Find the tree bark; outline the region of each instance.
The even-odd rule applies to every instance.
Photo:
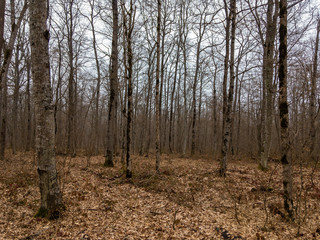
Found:
[[[317,82],[317,78],[318,70],[317,72],[318,62],[318,54],[319,44],[320,24],[320,20],[318,20],[316,37],[313,64],[311,79],[310,103],[310,130],[309,134],[310,142],[310,155],[312,160],[314,161],[315,159],[315,154],[314,154],[316,139],[316,128],[315,124],[316,120],[316,102]]]
[[[268,159],[270,151],[270,147],[272,126],[273,95],[273,76],[274,54],[274,44],[276,33],[277,27],[276,27],[278,12],[278,1],[268,0],[267,17],[267,25],[265,41],[263,44],[264,53],[263,56],[263,93],[263,104],[262,113],[264,121],[262,125],[262,149],[261,154],[260,165],[262,169],[268,169]],[[275,4],[275,11],[274,9]]]
[[[173,123],[174,125],[173,118],[173,110],[174,98],[176,86],[177,77],[178,71],[178,67],[180,55],[181,36],[181,24],[180,22],[179,29],[179,39],[177,43],[177,51],[176,55],[175,68],[173,82],[173,86],[171,94],[170,104],[169,129],[169,150],[171,154],[173,151],[173,133]]]
[[[0,0],[0,56],[1,56],[4,43],[4,28],[5,16],[5,12],[6,0]]]
[[[26,151],[28,151],[30,150],[31,142],[31,133],[32,135],[31,128],[31,122],[32,118],[31,114],[31,102],[30,85],[31,79],[31,65],[29,57],[26,61],[27,73],[27,78],[26,95],[27,95],[26,100],[26,104],[27,120],[26,139]]]
[[[226,22],[225,33],[226,31],[225,40],[225,49],[224,66],[223,85],[223,102],[222,121],[222,133],[221,135],[222,137],[221,152],[224,144],[224,133],[226,118],[227,104],[228,98],[227,89],[228,71],[229,65],[230,45],[230,14],[228,10],[228,6],[226,0],[224,0],[224,8],[225,12]]]
[[[130,0],[130,6],[129,10],[127,10],[123,1],[122,2],[122,9],[124,17],[123,23],[124,29],[125,40],[127,44],[127,62],[125,62],[125,68],[127,79],[127,115],[126,144],[126,178],[132,178],[132,171],[131,148],[131,141],[132,119],[132,101],[133,85],[132,81],[133,75],[133,60],[132,39],[132,35],[134,27],[135,17],[135,9],[133,8],[133,4],[132,0]]]
[[[108,114],[107,140],[107,147],[105,157],[105,161],[104,165],[108,167],[113,167],[113,153],[115,141],[115,135],[117,123],[117,115],[118,81],[118,34],[119,30],[118,25],[118,11],[117,0],[112,0],[113,20],[113,25],[112,48],[111,60],[110,77],[110,94]]]
[[[227,106],[225,122],[223,140],[222,152],[222,156],[220,162],[220,173],[221,177],[226,175],[227,165],[227,159],[229,147],[231,131],[232,131],[231,124],[232,126],[232,108],[234,89],[234,81],[235,77],[234,70],[234,65],[235,45],[235,41],[236,19],[236,0],[231,0],[230,4],[231,28],[231,41],[230,64],[230,82],[229,89]]]
[[[12,116],[12,140],[11,138],[12,145],[11,143],[12,148],[12,152],[15,156],[17,150],[18,138],[18,111],[19,89],[20,91],[20,71],[19,67],[20,63],[20,46],[18,42],[16,45],[15,59],[14,66],[14,88],[13,97]]]
[[[160,169],[160,98],[159,90],[160,74],[160,37],[161,33],[160,33],[161,13],[161,0],[157,1],[158,6],[157,13],[158,11],[157,20],[157,36],[156,49],[157,53],[156,72],[156,91],[155,95],[156,113],[156,172],[159,173]]]
[[[54,122],[52,96],[50,77],[49,50],[48,51],[49,33],[46,23],[47,19],[47,0],[30,0],[30,34],[32,66],[32,73],[34,85],[34,96],[36,123],[36,157],[40,182],[41,206],[36,216],[41,217],[47,217],[50,219],[54,219],[59,217],[62,204],[62,196],[60,190],[56,169],[55,152]]]
[[[287,90],[287,0],[280,0],[279,11],[280,9],[279,18],[280,16],[279,37],[279,68],[278,72],[279,82],[279,106],[281,133],[280,141],[281,153],[281,160],[283,171],[282,173],[283,177],[283,184],[284,192],[283,196],[284,202],[284,208],[288,215],[291,220],[293,217],[293,186],[291,161],[288,156],[289,146],[289,133],[288,128],[289,124],[288,113]]]
[[[74,28],[73,15],[73,6],[74,0],[72,0],[68,3],[69,5],[69,13],[69,21],[67,25],[68,33],[68,48],[69,66],[68,89],[68,100],[67,127],[68,131],[67,133],[68,137],[67,142],[67,151],[73,158],[76,154],[76,150],[75,133],[76,129],[75,128],[76,110],[75,103],[76,105],[75,92],[75,88],[76,89],[74,76],[75,74],[74,62],[73,43],[73,32]]]

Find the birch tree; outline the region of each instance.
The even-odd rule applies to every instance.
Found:
[[[127,56],[126,57],[125,68],[126,74],[127,80],[126,78],[127,84],[127,120],[126,141],[126,177],[131,179],[132,175],[132,171],[131,148],[131,138],[132,122],[133,100],[132,96],[133,90],[133,58],[132,39],[133,29],[134,31],[135,15],[136,11],[132,0],[130,0],[129,9],[126,8],[124,1],[121,2],[122,11],[124,20],[123,18],[124,35],[127,48],[125,52]]]

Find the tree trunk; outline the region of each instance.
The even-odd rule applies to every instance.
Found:
[[[217,147],[217,143],[218,137],[217,139],[218,126],[217,109],[217,88],[216,83],[217,85],[217,78],[218,66],[219,65],[215,64],[215,67],[213,79],[213,155],[216,156]]]
[[[177,51],[176,55],[175,68],[173,82],[173,86],[171,94],[170,104],[170,108],[169,131],[169,152],[172,153],[173,151],[173,142],[172,144],[173,136],[173,110],[174,98],[176,86],[177,77],[178,71],[178,67],[180,55],[180,50],[181,36],[180,25],[179,27],[179,39],[177,43]]]
[[[20,46],[19,41],[16,45],[15,59],[14,66],[14,87],[13,96],[12,117],[12,135],[11,133],[12,139],[11,138],[12,145],[12,151],[14,155],[16,154],[18,142],[18,105],[20,86],[20,71],[21,73],[19,66],[21,61],[20,56]],[[18,42],[19,40],[19,36],[18,36]]]
[[[232,13],[229,13],[227,4],[226,0],[224,0],[224,8],[225,12],[226,22],[225,33],[226,31],[225,39],[226,43],[225,44],[225,49],[224,66],[223,85],[223,103],[222,122],[222,133],[221,135],[222,137],[221,152],[224,144],[224,132],[226,119],[227,103],[228,99],[227,90],[228,70],[229,66],[229,55],[230,49],[229,51],[230,45],[230,14]]]
[[[76,110],[75,106],[76,102],[75,95],[75,81],[74,77],[75,73],[74,64],[73,59],[74,61],[73,44],[73,32],[74,28],[73,23],[73,0],[69,1],[69,13],[68,36],[68,41],[69,67],[68,90],[68,106],[67,127],[68,131],[67,136],[68,134],[67,145],[67,151],[73,158],[76,154],[75,137],[75,133],[76,129],[75,128]]]
[[[91,140],[93,142],[94,146],[90,146],[92,152],[93,150],[97,156],[98,152],[99,154],[100,139],[100,135],[101,127],[100,129],[99,107],[100,95],[101,77],[101,73],[100,66],[97,49],[96,34],[94,20],[94,13],[95,1],[93,0],[94,1],[89,1],[90,7],[90,19],[89,19],[91,27],[93,41],[92,42],[94,52],[96,68],[97,72],[97,80],[95,92],[95,107],[94,120],[94,124],[93,128],[94,130],[94,134],[92,134],[95,138]]]
[[[4,31],[5,14],[5,12],[6,0],[0,0],[0,56],[1,56],[4,43],[4,37],[3,39]]]
[[[157,0],[158,5],[157,26],[157,36],[156,49],[157,53],[156,72],[156,92],[155,96],[156,112],[156,172],[159,173],[160,169],[160,98],[159,90],[160,74],[160,33],[161,13],[161,0]]]
[[[236,0],[231,0],[230,4],[231,28],[231,42],[230,65],[230,81],[228,97],[226,116],[225,122],[225,126],[223,139],[222,154],[220,165],[220,173],[221,177],[226,175],[227,165],[227,159],[230,140],[232,119],[233,114],[232,113],[232,108],[234,89],[234,81],[235,77],[234,70],[234,65],[235,45],[235,41],[236,19]]]
[[[273,76],[274,54],[274,44],[276,33],[277,27],[276,27],[278,11],[278,0],[275,4],[273,0],[268,0],[267,17],[267,25],[266,34],[263,50],[264,48],[263,61],[263,96],[263,104],[262,113],[264,121],[263,125],[262,134],[262,147],[260,165],[262,169],[268,169],[268,159],[270,151],[270,147],[272,126],[273,95]],[[276,5],[274,13],[273,14],[273,9],[274,5]]]
[[[105,157],[105,161],[104,165],[108,167],[113,167],[113,153],[115,141],[115,135],[117,123],[117,115],[118,81],[118,11],[117,0],[112,0],[113,20],[113,26],[112,49],[111,59],[110,78],[110,94],[108,114],[107,140],[107,147]]]
[[[28,151],[30,150],[31,140],[31,133],[32,135],[31,128],[31,117],[32,119],[31,112],[31,96],[30,91],[31,73],[31,65],[29,57],[26,61],[27,61],[26,65],[27,69],[27,80],[26,93],[27,97],[26,98],[27,116],[27,120],[26,139],[26,151]]]
[[[4,57],[3,62],[0,73],[0,82],[1,104],[1,119],[0,140],[0,160],[3,160],[5,156],[6,134],[7,112],[7,81],[9,68],[12,56],[12,52],[17,34],[26,11],[28,6],[26,2],[25,1],[23,8],[20,13],[17,23],[12,23],[12,31],[10,36],[8,45],[4,52]]]
[[[51,219],[57,218],[59,217],[62,204],[62,196],[60,191],[56,168],[55,154],[54,119],[53,112],[52,95],[50,79],[50,70],[48,44],[49,40],[49,32],[46,25],[47,17],[45,9],[47,9],[48,0],[30,0],[30,34],[32,66],[32,72],[34,84],[34,96],[36,123],[36,157],[40,182],[41,206],[36,216],[41,217],[47,217]]]
[[[279,37],[279,68],[278,72],[279,82],[279,106],[281,133],[281,141],[280,145],[281,149],[281,160],[283,171],[283,185],[284,191],[283,195],[284,201],[284,206],[285,210],[288,214],[289,218],[293,219],[293,186],[291,161],[288,156],[289,146],[289,133],[288,128],[289,124],[288,113],[287,90],[287,0],[280,0],[279,11],[280,9],[279,18],[280,16]]]
[[[132,119],[132,101],[133,85],[132,81],[133,77],[133,62],[132,39],[132,33],[134,28],[135,16],[135,9],[133,9],[133,4],[132,0],[130,0],[130,7],[129,12],[126,8],[124,2],[122,2],[122,9],[124,17],[123,23],[124,27],[125,40],[127,44],[127,61],[125,64],[125,68],[127,79],[127,116],[126,145],[126,178],[132,178],[132,171],[131,148],[131,141]]]
[[[316,133],[316,128],[315,124],[316,120],[316,101],[317,83],[317,79],[318,55],[319,44],[320,24],[320,20],[318,20],[317,27],[316,39],[315,44],[315,49],[313,62],[313,66],[311,78],[311,82],[310,101],[310,130],[309,134],[310,142],[310,155],[312,160],[314,161],[315,160],[315,156],[314,149],[315,151]]]

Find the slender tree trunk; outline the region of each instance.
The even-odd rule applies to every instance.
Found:
[[[235,153],[234,148],[235,148],[234,144],[235,144],[234,138],[235,140],[235,133],[234,135],[235,129],[234,124],[236,115],[237,103],[238,96],[239,80],[239,69],[242,57],[242,54],[240,50],[238,56],[235,76],[235,83],[234,98],[232,112],[231,132],[230,137],[230,142],[231,154],[234,155]]]
[[[198,134],[197,139],[197,143],[196,147],[200,152],[201,155],[203,150],[203,149],[201,145],[201,139],[205,139],[202,137],[201,136],[201,130],[204,129],[204,133],[207,133],[206,128],[205,130],[206,125],[205,123],[204,126],[201,122],[201,118],[202,110],[201,112],[202,106],[202,97],[203,81],[203,77],[204,79],[203,73],[201,73],[199,79],[200,77],[199,95],[198,112],[198,123],[197,130]]]
[[[291,161],[288,154],[289,148],[289,133],[288,128],[289,124],[288,113],[287,90],[287,0],[280,0],[279,11],[280,9],[280,21],[279,34],[280,38],[279,49],[279,68],[278,72],[279,76],[279,111],[280,115],[281,137],[281,161],[283,169],[283,184],[284,192],[283,196],[284,200],[284,206],[285,210],[288,214],[289,218],[293,219],[293,185],[292,172]]]
[[[221,135],[222,137],[221,152],[224,144],[224,132],[226,119],[227,103],[228,99],[227,90],[228,70],[229,66],[230,44],[230,13],[229,14],[227,2],[228,1],[224,0],[224,8],[225,12],[226,22],[225,33],[226,31],[225,39],[226,43],[225,44],[225,51],[224,66],[223,85],[223,103],[222,122],[222,133]]]
[[[17,135],[18,113],[18,102],[20,85],[20,81],[19,64],[19,57],[20,59],[19,52],[19,46],[17,43],[16,49],[15,64],[14,62],[15,67],[14,82],[13,103],[12,110],[12,140],[11,138],[12,144],[12,151],[14,155],[16,154],[17,146],[17,142],[18,138]]]
[[[75,144],[75,121],[76,115],[75,117],[76,112],[75,103],[76,105],[75,96],[75,78],[74,80],[75,74],[74,64],[73,41],[73,32],[74,28],[73,23],[73,0],[72,0],[68,3],[69,5],[69,13],[68,36],[68,41],[69,67],[68,90],[68,106],[67,127],[68,131],[67,136],[68,134],[67,143],[67,153],[74,157],[76,155]]]
[[[3,47],[4,45],[4,28],[5,16],[5,12],[6,0],[0,0],[0,55],[1,57]]]
[[[268,169],[268,159],[270,151],[271,134],[272,126],[273,92],[273,76],[274,54],[274,44],[276,33],[277,27],[276,27],[278,12],[278,0],[275,4],[273,0],[268,0],[267,17],[267,25],[266,36],[264,44],[263,67],[263,104],[262,113],[264,121],[262,125],[262,147],[260,165],[262,169]],[[276,5],[274,13],[273,14],[274,5]]]
[[[132,171],[131,148],[131,141],[132,119],[132,103],[133,99],[132,95],[133,91],[133,62],[132,39],[132,33],[134,28],[135,16],[135,9],[133,9],[133,4],[132,0],[130,0],[130,8],[128,11],[126,8],[124,2],[122,2],[122,8],[124,16],[124,20],[123,22],[124,26],[125,38],[127,45],[127,61],[125,64],[125,71],[127,71],[127,127],[126,136],[127,140],[126,145],[126,177],[131,179],[132,175]]]
[[[12,25],[12,30],[9,41],[8,45],[4,52],[4,57],[3,62],[0,73],[0,83],[1,103],[1,118],[0,141],[0,160],[3,160],[5,157],[6,135],[7,112],[7,81],[9,68],[12,57],[12,52],[18,31],[27,9],[27,4],[25,1],[23,8],[20,13],[17,23],[13,22]]]
[[[317,27],[317,31],[315,45],[315,49],[313,62],[313,66],[311,80],[310,102],[310,130],[309,134],[310,142],[310,155],[312,160],[315,160],[315,152],[314,154],[316,139],[316,128],[315,124],[316,120],[316,102],[317,82],[317,77],[318,73],[317,69],[318,65],[318,54],[319,44],[320,24],[320,20],[318,20]]]
[[[125,84],[124,94],[122,106],[122,119],[123,117],[122,126],[122,141],[121,146],[122,150],[121,157],[121,162],[123,166],[124,169],[126,166],[125,161],[126,163],[126,143],[127,145],[126,139],[126,135],[127,131],[126,127],[127,119],[127,106],[126,108],[127,100],[127,77],[128,79],[127,72],[127,51],[126,44],[127,46],[126,39],[126,34],[123,30],[123,45],[122,43],[123,51],[123,62],[125,63],[124,76],[124,86]],[[126,19],[123,12],[123,23]]]
[[[127,131],[126,135],[127,137],[127,141],[126,148],[127,146],[126,158],[127,168],[126,173],[126,177],[131,179],[132,175],[131,148],[131,138],[132,118],[132,73],[133,59],[132,52],[131,39],[129,40],[128,38],[128,77],[127,81],[128,87],[128,94],[127,92],[128,97],[127,110],[128,108],[127,119]]]
[[[216,155],[217,147],[217,143],[218,137],[217,139],[218,126],[217,109],[217,91],[216,87],[217,77],[217,71],[218,71],[217,67],[218,67],[216,63],[215,65],[214,75],[213,84],[213,152],[214,156]]]
[[[94,149],[95,154],[97,155],[99,151],[100,141],[100,133],[101,129],[100,126],[99,109],[100,95],[101,79],[101,75],[100,64],[97,50],[96,35],[94,20],[94,13],[95,1],[93,0],[94,1],[89,1],[90,7],[90,19],[89,19],[91,27],[93,41],[92,42],[94,52],[96,68],[97,72],[97,80],[95,92],[95,108],[94,121],[94,125],[93,130],[94,128],[94,135],[93,133],[94,139],[93,138],[92,141],[95,145],[93,149],[92,146],[91,147],[93,151]]]
[[[60,121],[58,121],[58,111],[61,111],[61,94],[62,76],[62,54],[63,54],[62,51],[61,44],[62,40],[58,39],[58,49],[59,53],[58,62],[58,68],[57,85],[55,95],[54,113],[55,129],[55,133],[56,141],[60,141],[58,133],[59,133],[58,129],[60,129]],[[58,150],[58,145],[57,148]],[[60,110],[59,108],[60,106]]]
[[[182,152],[182,156],[185,156],[186,154],[188,138],[189,133],[188,135],[189,130],[188,125],[188,117],[187,98],[187,79],[188,75],[187,66],[187,61],[186,38],[186,36],[184,40],[183,51],[183,60],[184,70],[183,89],[184,108],[183,115],[184,115],[183,120],[183,135]]]
[[[157,41],[156,45],[157,53],[156,74],[156,93],[155,97],[156,111],[156,172],[159,173],[160,169],[160,99],[159,89],[160,75],[160,33],[161,13],[161,0],[157,0],[158,5],[157,26]]]
[[[239,152],[239,142],[240,136],[241,116],[241,91],[242,87],[243,77],[242,78],[240,81],[238,93],[238,117],[237,134],[237,139],[236,150],[236,154],[240,153]]]
[[[195,153],[196,144],[195,141],[196,135],[195,137],[196,131],[195,127],[196,123],[196,93],[198,77],[198,73],[200,58],[200,52],[201,40],[199,40],[197,45],[196,64],[195,74],[193,83],[192,92],[192,130],[191,150],[191,155],[194,155]],[[200,28],[201,30],[201,25]],[[200,29],[199,31],[201,31]]]
[[[148,156],[150,140],[151,130],[151,123],[150,125],[151,117],[151,108],[152,102],[151,104],[152,96],[152,87],[153,71],[154,55],[153,57],[154,46],[149,54],[148,63],[148,88],[146,100],[146,108],[144,122],[146,124],[146,128],[143,129],[143,136],[142,140],[143,144],[141,155],[143,153],[147,156]],[[145,140],[145,132],[149,133],[146,135],[148,136]]]
[[[230,1],[231,21],[231,43],[230,64],[230,82],[229,91],[226,114],[224,134],[223,138],[222,155],[220,165],[220,173],[221,177],[226,175],[227,165],[227,159],[230,140],[232,119],[232,108],[234,89],[234,81],[235,77],[234,70],[234,65],[235,45],[235,41],[236,19],[236,0],[232,0]]]
[[[115,137],[117,116],[118,80],[118,11],[117,0],[112,0],[113,20],[113,26],[112,49],[111,59],[110,78],[110,94],[108,114],[107,140],[107,146],[105,160],[104,166],[113,167],[113,153],[115,141]]]
[[[196,59],[195,73],[194,78],[192,90],[192,109],[193,113],[192,118],[192,128],[191,151],[191,155],[195,155],[196,145],[196,121],[197,117],[196,115],[197,111],[196,106],[196,94],[199,75],[200,61],[201,46],[203,37],[206,29],[206,27],[208,24],[206,21],[206,16],[205,12],[208,6],[207,4],[206,4],[203,11],[200,14],[200,18],[198,36],[197,42]],[[200,109],[199,108],[199,113],[201,113]],[[200,87],[200,91],[201,93],[201,89]],[[198,104],[201,105],[201,103]]]
[[[183,11],[182,30],[183,41],[182,39],[183,59],[183,122],[182,143],[182,156],[186,155],[187,146],[189,134],[189,126],[188,122],[189,116],[188,117],[187,97],[187,89],[188,69],[188,65],[187,60],[188,62],[187,48],[188,36],[189,32],[188,25],[188,6],[190,5],[183,5],[182,7]]]
[[[176,83],[178,71],[178,67],[180,55],[180,48],[181,36],[181,32],[179,35],[179,40],[177,44],[177,52],[176,56],[175,69],[173,81],[173,86],[171,94],[170,106],[170,110],[169,129],[169,150],[171,154],[173,151],[173,146],[172,148],[173,142],[172,144],[173,134],[173,112],[174,96],[176,87]],[[179,31],[180,33],[180,30]]]
[[[163,121],[162,112],[162,104],[164,89],[164,85],[165,63],[165,50],[164,52],[165,47],[166,25],[166,11],[164,11],[162,19],[161,20],[161,4],[163,0],[157,0],[158,4],[158,17],[157,21],[159,21],[160,21],[156,23],[159,24],[160,28],[159,27],[159,32],[157,32],[157,37],[160,36],[160,39],[156,39],[159,40],[159,52],[160,56],[159,65],[158,71],[156,68],[156,72],[159,71],[159,98],[158,102],[159,106],[159,139],[160,137],[159,144],[159,155],[160,156],[162,150],[165,146],[166,134],[166,126],[165,124],[162,130],[162,126]],[[163,20],[162,25],[161,21],[162,20]],[[161,25],[163,26],[161,30]],[[160,158],[161,157],[159,157],[159,161],[160,162]],[[166,121],[166,118],[163,119]],[[160,163],[159,164],[159,168],[160,167]],[[160,134],[163,133],[163,135]]]
[[[28,151],[30,150],[31,140],[31,133],[32,135],[31,128],[31,117],[32,119],[31,112],[31,96],[30,91],[31,73],[31,66],[30,59],[25,60],[27,61],[26,66],[27,64],[27,81],[26,92],[27,98],[26,96],[27,114],[27,120],[26,145],[26,151]]]
[[[50,79],[50,70],[48,44],[49,40],[49,32],[47,29],[46,22],[47,18],[45,9],[47,9],[48,0],[30,0],[30,34],[32,66],[32,70],[34,85],[34,97],[36,121],[36,157],[40,182],[41,206],[36,216],[40,217],[57,218],[59,217],[62,204],[62,196],[60,191],[56,168],[55,154],[54,119],[53,112],[52,95]]]

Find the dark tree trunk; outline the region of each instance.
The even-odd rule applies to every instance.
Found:
[[[107,147],[105,157],[105,161],[104,165],[110,167],[114,166],[113,159],[113,153],[115,142],[115,137],[117,122],[117,111],[118,89],[118,11],[117,0],[112,0],[113,18],[113,26],[112,49],[111,59],[110,78],[110,94],[108,114],[107,140]]]
[[[123,23],[125,39],[127,45],[127,49],[126,54],[127,62],[125,62],[125,68],[127,79],[127,118],[126,141],[126,177],[131,179],[132,175],[132,171],[131,148],[131,141],[132,119],[133,112],[132,108],[133,102],[132,104],[133,99],[132,95],[133,91],[133,60],[132,39],[132,35],[134,27],[135,17],[135,10],[133,7],[133,2],[134,1],[130,0],[130,7],[128,11],[126,8],[124,2],[122,2],[122,10],[124,18]]]
[[[156,49],[157,53],[156,74],[156,92],[155,96],[156,112],[156,172],[159,173],[160,169],[160,103],[160,95],[159,91],[160,73],[160,35],[161,11],[161,0],[157,0],[158,5],[157,26],[157,36]]]
[[[284,207],[290,219],[294,218],[293,217],[293,187],[292,172],[291,161],[288,154],[289,148],[289,133],[288,129],[289,125],[288,113],[287,90],[287,0],[280,0],[279,11],[280,9],[279,18],[280,16],[279,37],[279,68],[278,72],[279,82],[279,106],[281,133],[280,141],[281,153],[281,160],[283,171],[283,185],[284,191],[283,195],[284,201]]]
[[[73,158],[76,154],[76,146],[75,131],[76,131],[75,127],[76,115],[75,117],[76,111],[76,99],[75,94],[76,90],[75,81],[75,69],[74,65],[73,40],[73,32],[74,28],[73,15],[73,0],[69,1],[69,14],[68,37],[68,42],[69,66],[68,89],[68,106],[67,127],[68,131],[67,136],[68,134],[67,145],[67,151]]]

